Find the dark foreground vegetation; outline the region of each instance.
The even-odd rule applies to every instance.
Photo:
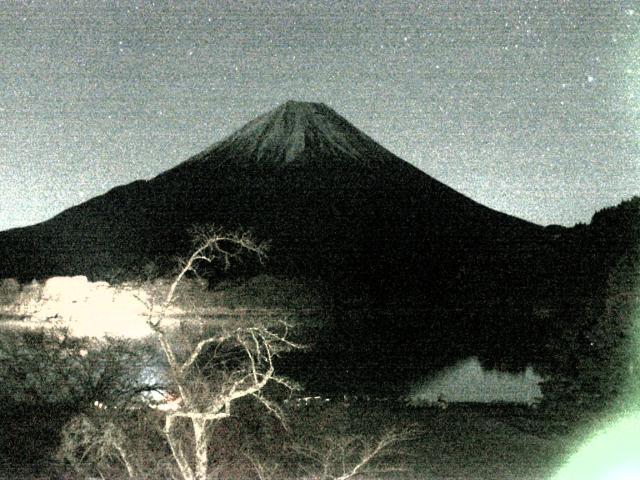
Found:
[[[561,463],[572,445],[574,424],[556,414],[507,405],[450,405],[446,411],[435,408],[412,408],[398,402],[353,402],[349,405],[336,398],[324,405],[286,408],[289,430],[285,430],[280,423],[247,405],[234,417],[212,430],[211,455],[213,462],[211,478],[245,479],[338,478],[344,465],[353,466],[362,458],[362,453],[375,447],[377,441],[390,432],[412,432],[367,465],[368,475],[360,478],[447,480],[456,479],[477,480],[529,480],[546,479]],[[0,453],[3,459],[0,478],[40,478],[81,479],[93,476],[100,478],[94,464],[86,463],[83,473],[56,457],[58,431],[69,415],[69,411],[50,409],[48,414],[41,410],[2,417],[3,433]],[[99,465],[105,478],[126,478],[127,474],[120,462],[114,457],[110,465]],[[163,461],[149,464],[146,478],[167,478]],[[159,420],[148,428],[146,441],[151,443],[154,437],[161,446],[161,424]],[[152,445],[147,445],[145,451],[137,452],[140,461],[149,460]],[[326,465],[329,472],[323,477]]]
[[[369,478],[545,479],[562,461],[573,442],[573,431],[638,386],[628,374],[639,369],[632,314],[638,306],[640,198],[596,214],[590,225],[556,229],[544,262],[538,257],[535,296],[526,296],[517,304],[519,290],[504,292],[475,307],[464,304],[458,309],[409,303],[394,311],[391,303],[375,303],[375,292],[363,291],[361,296],[340,296],[322,280],[285,280],[280,276],[236,277],[210,276],[209,290],[197,292],[212,303],[255,302],[254,311],[264,313],[266,303],[273,315],[248,314],[245,307],[229,317],[205,314],[196,308],[192,319],[183,323],[175,335],[164,327],[164,310],[151,324],[156,343],[144,347],[113,338],[100,348],[87,339],[71,339],[62,332],[2,331],[0,413],[2,432],[0,449],[6,478],[230,478],[270,478],[347,479],[368,472]],[[470,352],[479,356],[486,365],[514,371],[529,362],[544,376],[544,402],[537,410],[510,406],[451,405],[446,410],[412,408],[396,400],[406,381]],[[185,401],[178,413],[159,412],[139,399],[146,390],[162,390]],[[186,261],[177,275],[152,284],[170,291],[163,307],[171,307],[173,281],[186,286],[193,266]],[[139,373],[150,362],[159,362],[170,374],[157,385],[141,384]],[[315,392],[331,401],[302,406],[285,400]],[[2,282],[3,299],[18,295],[25,289],[15,281]],[[215,243],[211,253],[225,261],[241,252]],[[231,237],[230,242],[250,251],[262,248],[243,237]],[[376,388],[385,401],[351,401],[351,394],[376,398]],[[289,336],[289,324],[299,327],[299,336]],[[290,377],[307,387],[304,394]],[[448,301],[465,297],[459,290]],[[231,302],[223,292],[235,292]],[[492,337],[501,328],[503,336]]]

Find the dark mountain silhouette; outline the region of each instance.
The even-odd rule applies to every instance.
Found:
[[[235,133],[197,155],[150,180],[123,185],[68,210],[41,224],[0,233],[0,277],[16,277],[22,280],[55,275],[86,274],[93,278],[106,278],[117,269],[134,272],[150,261],[166,269],[176,255],[189,251],[189,227],[210,222],[231,229],[250,228],[258,238],[269,240],[272,246],[267,269],[274,274],[319,279],[329,287],[336,329],[318,342],[317,352],[324,351],[327,368],[345,372],[357,364],[371,377],[366,358],[387,364],[389,372],[410,357],[415,368],[441,365],[472,351],[492,363],[511,362],[515,368],[535,357],[540,325],[531,322],[530,312],[545,293],[543,281],[550,267],[542,258],[556,232],[490,209],[460,194],[392,154],[324,104],[288,102],[250,122]],[[252,273],[253,265],[246,264],[244,273]]]
[[[214,222],[231,228],[238,226],[254,229],[258,236],[274,241],[274,262],[309,273],[343,270],[348,275],[361,271],[365,276],[377,270],[406,272],[416,265],[396,263],[398,259],[419,255],[431,263],[443,261],[441,247],[453,251],[492,251],[502,243],[541,234],[541,228],[479,205],[393,155],[323,104],[289,102],[256,119],[223,141],[149,181],[139,181],[116,188],[37,225],[0,234],[3,258],[0,273],[25,279],[59,274],[88,273],[95,276],[112,267],[133,267],[138,262],[173,255],[185,248],[189,225]],[[364,261],[359,264],[344,265],[354,259]],[[419,277],[434,277],[433,272]]]

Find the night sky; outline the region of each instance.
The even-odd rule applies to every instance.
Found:
[[[542,224],[587,222],[596,210],[640,193],[640,8],[634,1],[484,0],[310,2],[242,1],[189,2],[79,1],[2,1],[0,10],[0,229],[36,223],[118,185],[142,178],[150,178],[216,142],[256,116],[289,99],[324,102],[390,150],[455,189],[492,208]]]

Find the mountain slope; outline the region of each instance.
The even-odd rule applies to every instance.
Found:
[[[418,364],[425,355],[440,362],[477,350],[480,342],[488,352],[520,349],[516,354],[525,357],[535,348],[535,328],[516,304],[534,304],[539,293],[541,253],[550,234],[543,228],[489,209],[460,194],[392,154],[323,104],[288,102],[254,120],[201,153],[150,180],[123,185],[68,210],[41,224],[0,233],[0,277],[17,277],[23,280],[54,275],[84,274],[96,278],[109,278],[115,270],[140,271],[149,260],[168,270],[177,254],[185,254],[190,248],[189,230],[193,225],[212,223],[231,229],[240,227],[252,229],[258,238],[272,242],[267,270],[273,273],[318,279],[326,284],[342,319],[326,337],[325,349],[330,357],[342,348],[344,361],[352,363],[376,344],[385,352],[380,358],[391,367],[410,350]],[[525,337],[526,346],[508,346],[515,334]],[[245,273],[255,272],[252,264],[244,264]],[[412,312],[397,315],[398,307]]]
[[[455,244],[462,247],[471,240],[492,243],[539,230],[535,226],[488,209],[459,194],[398,158],[366,136],[329,108],[320,104],[289,102],[261,116],[219,143],[153,179],[122,186],[70,209],[41,224],[0,234],[0,275],[22,277],[80,273],[98,275],[112,267],[134,267],[137,262],[173,255],[186,249],[188,227],[193,224],[213,222],[230,227],[241,226],[254,229],[258,235],[274,242],[276,264],[298,264],[301,271],[324,269],[324,265],[335,266],[336,260],[318,258],[317,248],[330,256],[344,256],[345,251],[365,256],[375,253],[380,260],[396,256],[400,247],[422,247],[429,249]]]

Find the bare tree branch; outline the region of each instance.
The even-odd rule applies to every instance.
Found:
[[[204,348],[205,347],[213,343],[217,343],[219,346],[225,339],[225,337],[211,337],[206,339],[199,342],[198,343],[187,360],[184,362],[180,368],[180,371],[184,374],[198,358]]]
[[[181,267],[177,275],[171,284],[164,303],[165,309],[173,302],[176,288],[188,272],[196,273],[196,266],[198,262],[212,263],[218,260],[222,260],[225,269],[230,268],[231,260],[238,257],[245,252],[255,254],[261,263],[266,257],[267,243],[257,243],[249,232],[243,231],[232,233],[225,233],[222,229],[212,226],[205,226],[194,228],[193,234],[195,249],[189,258],[181,262]],[[223,247],[226,244],[235,246],[234,252]]]
[[[195,480],[195,475],[186,457],[178,440],[173,433],[174,420],[178,417],[175,415],[167,415],[165,419],[164,433],[167,439],[174,458],[176,462],[184,480]]]
[[[296,344],[287,339],[289,325],[282,321],[284,333],[279,334],[261,326],[253,327],[243,327],[219,336],[210,336],[197,342],[190,350],[185,360],[179,362],[176,348],[169,339],[163,323],[169,309],[176,299],[177,288],[187,274],[197,274],[197,264],[202,263],[212,263],[220,261],[225,269],[229,268],[230,262],[244,253],[254,254],[261,263],[266,256],[267,244],[256,242],[248,232],[226,233],[217,228],[209,226],[194,230],[194,250],[188,258],[180,263],[180,269],[170,285],[157,320],[152,322],[150,314],[148,323],[156,334],[168,364],[172,379],[182,398],[182,406],[176,410],[166,413],[164,432],[177,465],[184,480],[206,480],[208,470],[207,425],[211,422],[219,421],[231,415],[231,406],[234,401],[247,396],[253,396],[272,414],[283,421],[283,415],[279,407],[265,398],[261,392],[271,379],[288,388],[294,384],[274,376],[273,360],[276,353],[284,349],[297,348]],[[214,358],[224,342],[234,342],[244,353],[247,363],[247,367],[239,367],[228,375],[220,385],[217,395],[204,399],[196,385],[202,385],[203,379],[199,379],[192,368],[209,345],[215,345]],[[175,420],[182,418],[190,420],[194,436],[194,468],[188,459],[176,435]]]
[[[373,468],[372,464],[381,462],[382,457],[391,451],[398,454],[397,445],[413,438],[416,434],[416,430],[411,427],[399,430],[393,429],[385,432],[374,442],[367,441],[362,437],[354,437],[336,438],[326,437],[323,445],[315,447],[311,445],[294,445],[291,450],[301,457],[311,461],[315,466],[306,468],[309,480],[347,480],[367,475],[402,471],[401,466],[387,463],[380,467]]]

